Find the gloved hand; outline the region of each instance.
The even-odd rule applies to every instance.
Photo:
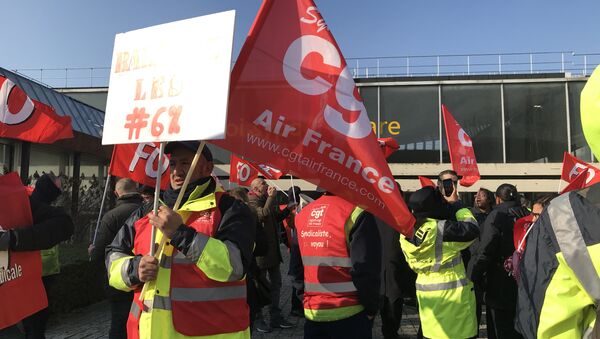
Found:
[[[5,251],[9,250],[10,247],[11,233],[9,230],[0,230],[0,251]]]

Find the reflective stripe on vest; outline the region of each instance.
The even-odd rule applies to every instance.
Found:
[[[461,259],[460,255],[451,260],[451,261],[444,264],[440,266],[440,269],[444,269],[451,268],[457,266],[462,263],[462,259]]]
[[[421,284],[417,283],[415,284],[416,288],[416,290],[423,291],[437,291],[453,289],[467,285],[469,283],[468,279],[464,278],[457,281],[429,284]]]
[[[351,259],[347,257],[346,258],[342,257],[318,256],[302,256],[303,265],[308,266],[329,266],[348,267],[352,267]]]
[[[328,283],[311,283],[305,282],[305,291],[308,292],[332,293],[356,292],[357,290],[353,282]]]
[[[552,228],[561,251],[565,260],[576,276],[589,296],[593,299],[596,305],[600,305],[600,279],[597,274],[577,221],[574,214],[570,199],[570,194],[564,194],[554,199],[547,209]]]
[[[131,308],[130,309],[130,313],[133,317],[135,320],[139,320],[140,315],[142,310],[141,309],[139,305],[136,302],[132,302]]]
[[[441,263],[443,259],[443,236],[444,230],[445,220],[438,220],[437,223],[437,233],[435,243],[435,262],[431,270],[433,272],[438,272],[441,267]]]
[[[171,299],[174,301],[189,301],[193,302],[204,301],[217,301],[235,299],[241,299],[246,297],[246,285],[232,286],[228,286],[212,288],[171,288]]]

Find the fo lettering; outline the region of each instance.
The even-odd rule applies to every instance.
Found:
[[[137,165],[140,159],[146,159],[145,171],[146,175],[151,178],[156,179],[158,175],[158,165],[156,166],[153,164],[159,160],[157,160],[160,154],[159,150],[154,143],[144,143],[140,143],[137,148],[135,152],[129,167],[129,172],[134,172]],[[165,173],[169,166],[169,162],[168,158],[164,157],[162,166],[161,166],[160,171],[161,177]],[[146,147],[152,148],[151,152],[146,152]]]

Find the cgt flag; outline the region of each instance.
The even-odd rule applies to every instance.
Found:
[[[4,306],[0,307],[0,329],[13,325],[28,316],[46,308],[48,304],[45,290],[41,280],[42,268],[41,256],[39,251],[26,251],[20,252],[0,251],[0,299]],[[15,172],[0,176],[0,195],[4,201],[0,205],[0,230],[31,226],[33,222],[28,195],[18,175]]]
[[[118,177],[127,177],[140,184],[155,187],[158,170],[159,147],[159,143],[145,142],[137,144],[119,144],[114,146],[111,162],[109,169],[109,174]],[[161,189],[167,189],[170,181],[168,169],[169,167],[169,160],[167,155],[165,155],[161,169]]]
[[[463,128],[459,125],[448,110],[445,105],[442,105],[442,110],[444,119],[444,123],[450,156],[451,162],[454,170],[458,175],[463,177],[459,180],[461,185],[467,187],[471,186],[480,179],[480,175],[478,169],[471,138],[466,133]]]
[[[560,193],[561,194],[569,192],[574,190],[581,189],[587,187],[586,180],[588,177],[588,173],[593,170],[588,168],[578,174]]]
[[[332,35],[312,0],[282,1],[267,0],[263,3],[232,73],[226,139],[212,143],[263,163],[267,163],[319,186],[368,210],[405,234],[411,234],[414,220],[400,196],[389,168],[372,131],[365,107],[359,96],[351,73]]]
[[[58,116],[52,107],[29,98],[25,92],[13,83],[10,79],[0,76],[0,137],[9,138],[27,141],[35,143],[53,143],[61,139],[73,138],[73,134],[70,116]]]
[[[587,186],[592,185],[600,181],[600,169],[597,168],[573,156],[567,152],[564,152],[563,162],[562,167],[561,179],[566,181],[570,183],[574,181],[581,173],[587,170],[586,184]]]

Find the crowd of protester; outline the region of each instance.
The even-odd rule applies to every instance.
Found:
[[[407,337],[400,326],[405,305],[416,306],[420,319],[419,338],[469,338],[481,336],[484,309],[487,338],[502,338],[541,337],[543,306],[530,310],[526,299],[536,278],[521,269],[531,271],[532,252],[539,253],[549,238],[540,238],[539,222],[549,218],[546,211],[559,194],[538,195],[531,206],[513,184],[505,183],[491,190],[481,187],[472,195],[458,192],[459,176],[452,170],[441,171],[435,187],[428,186],[413,192],[400,192],[416,219],[413,235],[406,236],[351,202],[320,189],[309,197],[295,185],[284,192],[259,177],[248,187],[235,187],[226,191],[212,176],[212,156],[207,147],[184,195],[181,214],[173,212],[174,204],[189,166],[195,143],[173,142],[166,149],[171,155],[171,186],[161,197],[164,204],[155,217],[151,212],[153,187],[139,187],[130,179],[119,179],[115,186],[116,206],[102,217],[94,243],[89,248],[91,263],[106,272],[105,289],[110,304],[111,322],[107,333],[110,338],[171,337],[177,332],[199,337],[229,333],[231,338],[244,338],[255,332],[270,333],[274,328],[287,329],[297,326],[289,317],[305,318],[304,338],[369,338],[378,330],[387,339]],[[21,232],[1,232],[0,245],[12,249],[49,249],[69,234],[55,234],[52,241],[27,246]],[[39,180],[31,197],[32,209],[51,202],[60,191],[49,176]],[[141,240],[149,235],[146,225],[160,229],[168,238],[164,257],[149,256]],[[181,289],[193,289],[186,277],[200,273],[197,283],[204,288],[225,291],[223,295],[204,296],[199,294],[179,306],[178,300],[190,295],[175,296],[174,283]],[[28,338],[43,338],[47,319],[47,309],[22,321]],[[291,279],[290,314],[282,313],[282,279]],[[152,318],[153,322],[166,321],[169,327],[158,330],[141,327],[145,317],[155,312],[165,319]],[[139,291],[144,284],[152,284],[153,301]],[[289,251],[289,267],[283,267],[282,245]],[[327,246],[315,246],[315,239],[323,238],[322,230],[326,230]],[[526,312],[537,315],[537,326],[526,322]],[[372,329],[375,315],[381,316],[381,329]],[[212,312],[211,316],[200,317],[192,308]],[[159,295],[168,300],[169,305],[161,305],[155,300]],[[69,218],[55,210],[50,218]],[[237,293],[240,281],[245,286],[243,295]],[[172,284],[168,294],[158,289]],[[170,276],[160,275],[159,270],[170,270]],[[463,202],[461,196],[473,201],[472,206]],[[248,315],[246,320],[232,320],[244,314]],[[560,333],[550,325],[549,333]]]

